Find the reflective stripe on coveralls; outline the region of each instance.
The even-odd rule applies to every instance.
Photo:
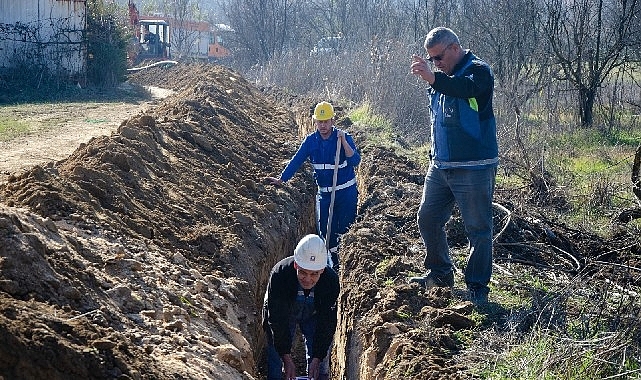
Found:
[[[336,191],[341,190],[347,188],[356,184],[356,178],[354,178],[349,181],[343,184],[334,187]],[[319,191],[322,192],[328,192],[332,191],[332,187],[319,187]]]
[[[335,169],[335,165],[333,164],[312,164],[314,169],[323,170],[331,169]],[[339,170],[341,168],[345,168],[347,165],[347,161],[345,160],[339,165],[338,166]]]

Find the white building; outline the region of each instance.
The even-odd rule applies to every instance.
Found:
[[[46,67],[54,73],[72,76],[84,75],[86,68],[86,46],[83,40],[83,35],[86,25],[86,0],[0,0],[0,68],[10,67],[17,68],[35,65]]]

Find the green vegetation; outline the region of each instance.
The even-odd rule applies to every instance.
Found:
[[[413,317],[411,314],[404,311],[397,310],[396,313],[398,317],[402,319],[409,320],[413,318]]]
[[[377,275],[381,275],[382,271],[383,273],[389,265],[391,261],[389,258],[387,258],[378,263],[378,264],[375,270],[375,274]]]
[[[454,336],[459,343],[465,345],[470,345],[474,339],[474,335],[472,331],[470,330],[464,329],[460,329],[462,330],[457,330],[453,332]]]
[[[620,210],[636,206],[637,201],[632,192],[630,182],[631,164],[636,148],[641,140],[641,130],[627,131],[606,134],[592,129],[583,129],[546,136],[530,136],[525,146],[537,147],[536,154],[540,154],[531,173],[521,170],[507,172],[500,169],[496,184],[507,188],[522,189],[525,193],[535,187],[532,175],[545,175],[545,184],[549,199],[565,199],[569,208],[563,207],[557,216],[561,220],[599,234],[607,234],[607,229],[613,216],[613,210]]]
[[[28,124],[20,120],[17,120],[13,118],[4,117],[0,117],[0,141],[5,141],[14,138],[19,135],[27,133],[29,128]]]
[[[479,334],[492,344],[502,346],[504,350],[489,350],[497,354],[494,358],[477,363],[476,371],[481,378],[496,380],[519,379],[565,379],[569,380],[615,378],[617,374],[626,373],[633,376],[624,378],[638,378],[641,373],[638,348],[635,342],[638,338],[639,323],[636,317],[641,306],[635,296],[625,296],[625,292],[615,286],[603,288],[590,287],[590,281],[584,282],[577,278],[571,279],[550,278],[546,282],[536,276],[536,271],[513,278],[507,278],[496,272],[494,278],[500,285],[492,287],[492,298],[509,312],[502,331],[496,332],[484,325],[472,338],[458,337],[459,341],[474,350],[487,351],[478,347]],[[526,289],[532,300],[531,304],[519,295],[519,289]],[[490,312],[486,317],[488,321],[495,320]]]
[[[365,103],[348,113],[350,118],[355,124],[364,127],[361,129],[367,133],[366,141],[373,145],[390,148],[394,148],[398,146],[392,126],[392,122],[384,117],[375,113],[370,103]]]
[[[405,156],[413,160],[423,167],[427,167],[429,160],[429,156],[430,144],[425,144],[414,146],[407,144],[405,136],[400,135],[395,129],[392,120],[374,112],[372,104],[366,102],[348,113],[351,121],[358,125],[358,129],[366,135],[361,139],[367,145],[382,147],[392,150],[397,154]]]
[[[485,370],[481,374],[482,378],[495,380],[520,379],[524,380],[535,379],[597,380],[607,378],[613,373],[638,373],[638,364],[626,358],[614,358],[603,350],[602,344],[617,337],[609,335],[597,336],[592,339],[580,341],[573,340],[542,330],[538,330],[528,335],[526,340],[519,344],[513,346],[493,363],[493,368]],[[614,359],[623,361],[610,361]]]
[[[126,14],[128,14],[124,8],[112,3],[108,3],[103,0],[93,0],[87,2],[87,29],[88,47],[87,78],[95,85],[105,87],[112,87],[124,81],[127,67],[127,42],[131,34],[127,26]]]

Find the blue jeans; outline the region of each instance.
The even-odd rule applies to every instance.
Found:
[[[460,210],[469,244],[470,250],[467,265],[465,269],[465,281],[469,289],[486,293],[490,292],[488,286],[492,272],[492,251],[493,223],[492,201],[495,185],[496,167],[490,167],[477,170],[456,168],[452,169],[438,169],[430,165],[425,178],[423,193],[417,216],[419,231],[426,248],[425,267],[438,277],[445,275],[454,269],[448,246],[445,225],[451,217],[455,201]]]
[[[299,322],[300,323],[290,323],[290,336],[293,342],[295,335],[297,324],[300,326],[301,332],[304,338],[306,350],[306,358],[308,367],[312,359],[310,356],[312,349],[316,325],[316,318],[313,317]],[[271,334],[268,334],[267,339],[267,370],[268,368],[267,380],[283,380],[282,360],[275,348]],[[329,351],[325,358],[321,363],[320,368],[320,375],[329,375]]]

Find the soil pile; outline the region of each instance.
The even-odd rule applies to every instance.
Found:
[[[158,67],[132,74],[132,82],[172,89],[174,94],[146,113],[127,118],[113,135],[93,138],[64,160],[34,167],[24,173],[10,175],[0,191],[0,377],[10,379],[264,379],[263,336],[260,325],[260,309],[268,273],[274,263],[291,252],[301,235],[314,232],[314,184],[310,171],[301,171],[284,187],[264,185],[262,177],[278,174],[300,143],[300,136],[310,130],[309,109],[316,102],[260,91],[232,70],[206,65],[181,65],[170,68]],[[423,185],[423,168],[385,149],[362,145],[363,160],[358,172],[359,210],[358,220],[341,242],[341,285],[339,325],[333,355],[333,379],[474,379],[460,336],[479,328],[472,304],[465,300],[460,273],[455,288],[424,291],[407,283],[407,277],[422,271],[423,249],[414,219]],[[496,244],[497,263],[545,267],[571,276],[588,268],[595,259],[623,260],[621,251],[605,249],[611,244],[532,215],[525,217],[514,214]],[[460,219],[454,218],[447,228],[456,255],[465,256],[465,240]],[[510,313],[494,303],[486,312],[497,324]],[[501,232],[508,216],[497,208],[496,230]],[[514,195],[497,192],[497,202],[504,204]],[[553,248],[569,253],[567,257],[551,254]],[[620,281],[639,281],[621,274]]]
[[[295,150],[297,128],[291,112],[270,102],[240,76],[222,68],[210,67],[190,76],[200,84],[180,91],[149,113],[130,118],[110,137],[97,137],[77,149],[67,160],[36,167],[22,174],[11,176],[1,190],[0,227],[0,293],[3,299],[0,308],[0,373],[7,379],[86,379],[137,378],[160,379],[191,378],[239,379],[256,377],[259,352],[259,309],[268,272],[274,262],[291,250],[301,233],[310,230],[314,188],[310,175],[298,175],[290,187],[276,189],[262,185],[263,176],[276,174]]]

